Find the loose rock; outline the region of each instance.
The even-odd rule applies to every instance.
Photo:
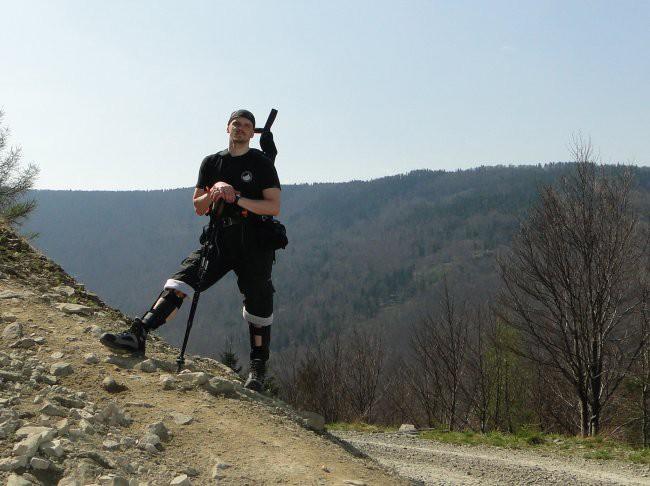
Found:
[[[8,340],[18,339],[22,337],[23,333],[23,328],[21,323],[17,322],[13,322],[5,327],[2,334],[2,338]]]
[[[59,362],[52,364],[50,370],[50,374],[54,376],[66,376],[72,374],[73,372],[72,366],[66,362]]]
[[[92,315],[93,309],[90,307],[84,305],[68,303],[55,303],[55,308],[67,314],[77,315],[88,316]]]
[[[192,483],[187,475],[183,474],[174,478],[170,483],[170,486],[191,486]]]

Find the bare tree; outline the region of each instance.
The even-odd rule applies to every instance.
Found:
[[[478,421],[479,429],[482,433],[487,432],[490,406],[493,401],[495,386],[495,381],[494,371],[490,365],[488,353],[489,353],[490,338],[495,329],[494,313],[486,306],[476,306],[471,313],[474,331],[468,344],[468,369],[470,377],[470,381],[467,387],[466,395],[470,403],[471,410]]]
[[[361,330],[355,327],[346,337],[347,342],[345,356],[346,360],[349,364],[345,377],[346,389],[352,413],[355,419],[359,419],[365,422],[370,422],[373,414],[373,407],[378,399],[380,379],[385,356],[382,335],[377,331],[370,333]]]
[[[638,317],[641,302],[636,282],[641,251],[637,221],[630,202],[632,178],[628,171],[620,170],[616,175],[608,175],[593,162],[591,143],[575,137],[572,150],[576,162],[574,171],[560,181],[558,188],[546,187],[541,191],[540,200],[531,210],[528,220],[522,224],[509,253],[499,259],[500,272],[505,287],[501,301],[503,305],[501,316],[508,324],[519,330],[526,341],[528,357],[558,372],[573,388],[575,402],[579,405],[580,429],[583,436],[599,434],[602,407],[607,404],[642,348],[643,342]]]
[[[452,295],[446,276],[443,283],[442,294],[434,315],[430,315],[425,318],[414,328],[411,346],[417,363],[425,381],[420,384],[419,394],[433,394],[442,403],[445,410],[445,422],[450,431],[455,429],[459,417],[458,410],[463,384],[467,371],[468,322],[465,306],[457,303]],[[431,386],[437,393],[431,390]]]
[[[2,125],[4,114],[0,109],[0,220],[10,224],[19,224],[35,207],[35,201],[23,199],[28,190],[32,188],[38,173],[38,168],[33,164],[28,164],[26,168],[21,168],[21,147],[8,147],[9,129]]]

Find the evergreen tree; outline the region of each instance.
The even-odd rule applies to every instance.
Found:
[[[0,110],[0,220],[13,225],[18,224],[36,207],[35,200],[23,200],[24,195],[32,188],[39,170],[34,164],[30,164],[25,168],[20,168],[21,154],[21,147],[12,147],[7,150],[9,131],[8,127],[3,127],[2,120],[4,113]]]

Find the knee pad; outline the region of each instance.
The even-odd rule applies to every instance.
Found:
[[[270,279],[269,280],[252,282],[240,283],[240,289],[244,295],[244,299],[243,316],[245,320],[259,326],[269,326],[273,321],[273,299],[274,289]]]
[[[146,314],[142,317],[142,323],[147,331],[156,329],[166,322],[167,318],[176,310],[180,308],[183,302],[183,298],[179,297],[173,290],[164,290],[155,301],[154,304]],[[156,304],[162,297],[163,301],[156,307]]]
[[[250,322],[249,323],[249,331],[251,352],[250,353],[250,359],[260,359],[266,362],[269,358],[270,352],[270,339],[271,327],[270,325],[264,326],[257,326]],[[261,346],[255,346],[255,336],[261,336]]]

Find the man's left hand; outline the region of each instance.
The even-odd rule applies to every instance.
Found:
[[[229,203],[233,203],[235,199],[235,191],[234,187],[224,182],[217,182],[210,190],[210,199],[216,203],[219,199],[223,199]]]

